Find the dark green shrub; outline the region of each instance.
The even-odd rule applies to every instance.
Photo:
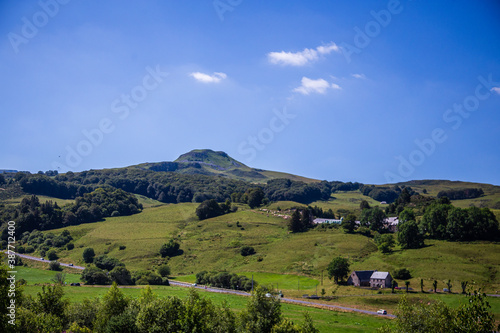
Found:
[[[49,269],[55,271],[61,271],[62,269],[60,263],[56,261],[51,261],[49,264]]]
[[[255,254],[256,253],[254,248],[250,246],[245,246],[241,248],[240,253],[242,256],[246,256]]]
[[[136,285],[161,285],[163,284],[163,280],[161,276],[154,272],[148,271],[136,271],[133,275],[133,279]]]
[[[160,274],[160,276],[165,277],[169,276],[171,273],[170,267],[167,265],[161,265],[157,270],[158,274]]]
[[[53,261],[58,259],[59,258],[55,250],[51,249],[53,250],[50,250],[46,253],[47,257],[47,259]]]
[[[106,328],[105,333],[122,333],[137,332],[137,327],[135,323],[136,319],[131,311],[125,311],[118,315],[112,316],[106,324]]]
[[[122,264],[118,259],[108,257],[107,255],[100,255],[94,259],[94,264],[99,268],[110,271],[114,268],[118,266],[124,266],[123,262]]]
[[[87,263],[92,263],[94,259],[95,255],[94,249],[92,248],[86,248],[83,252],[83,258],[86,264]]]
[[[117,266],[110,271],[108,277],[109,275],[110,279],[120,285],[133,285],[134,283],[130,273],[124,266]]]
[[[101,285],[106,285],[110,284],[110,281],[106,273],[102,270],[96,267],[88,267],[83,270],[83,271],[81,275],[81,279],[85,284],[94,285],[94,284]]]
[[[170,239],[168,243],[163,244],[160,250],[160,255],[163,257],[172,257],[178,254],[180,246],[180,244],[172,239]]]
[[[393,274],[393,278],[398,279],[404,280],[411,279],[411,274],[409,270],[405,268],[400,268],[402,269],[398,269],[394,270]]]

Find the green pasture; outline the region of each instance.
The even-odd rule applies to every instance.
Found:
[[[58,272],[49,270],[45,270],[34,268],[20,266],[16,266],[16,280],[23,279],[27,281],[28,285],[41,284],[49,283],[53,283],[52,279]],[[80,274],[61,272],[65,274],[65,279],[67,283],[80,282]]]
[[[61,207],[67,204],[72,203],[75,201],[71,199],[62,199],[40,195],[36,195],[39,199],[40,203],[42,203],[46,201],[51,201],[57,203],[58,206]],[[4,202],[8,204],[13,204],[17,205],[21,203],[22,199],[26,197],[31,197],[31,195],[22,195],[24,196],[8,199],[4,201]]]
[[[474,281],[488,292],[500,290],[499,270],[500,266],[499,245],[493,242],[472,242],[466,243],[426,240],[426,248],[402,251],[397,246],[392,254],[385,255],[379,252],[372,238],[357,234],[345,234],[341,228],[323,229],[319,228],[303,233],[289,233],[286,220],[263,211],[246,209],[241,205],[237,212],[201,221],[196,218],[195,211],[197,204],[185,203],[145,208],[143,212],[130,216],[108,218],[102,222],[84,224],[51,231],[56,234],[65,229],[70,231],[75,243],[75,250],[58,250],[60,261],[83,265],[82,254],[85,248],[93,247],[97,255],[105,254],[123,261],[129,270],[146,269],[154,270],[159,264],[168,263],[174,276],[193,275],[201,271],[226,271],[238,273],[253,272],[283,275],[299,275],[319,281],[323,273],[324,287],[329,294],[333,284],[327,279],[326,269],[332,258],[339,255],[350,259],[351,269],[389,271],[404,267],[409,269],[414,277],[410,280],[412,287],[418,287],[422,278],[429,289],[433,280],[437,280],[440,289],[444,288],[444,281],[451,280],[457,288],[461,281]],[[175,238],[180,244],[181,254],[170,258],[160,258],[159,248],[171,238]],[[257,254],[244,257],[239,253],[242,246],[253,246]],[[288,288],[286,281],[282,289],[296,290],[296,284]],[[284,208],[291,203],[283,202]],[[119,250],[120,246],[125,246],[125,250]]]

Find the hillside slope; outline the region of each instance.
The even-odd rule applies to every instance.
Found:
[[[325,229],[319,228],[303,233],[290,234],[287,229],[287,220],[263,210],[250,210],[241,206],[237,212],[198,222],[195,214],[196,204],[184,203],[147,208],[142,213],[132,216],[108,218],[102,222],[74,226],[52,231],[56,234],[67,228],[75,239],[75,250],[61,250],[59,254],[63,261],[81,263],[83,250],[87,247],[93,247],[98,255],[104,253],[121,260],[131,269],[151,269],[167,261],[174,275],[191,275],[203,270],[226,270],[237,273],[250,272],[261,272],[283,274],[306,275],[320,280],[332,258],[339,255],[350,259],[352,269],[376,269],[382,271],[392,271],[397,268],[407,267],[412,273],[411,285],[418,286],[422,277],[428,286],[434,279],[444,286],[444,281],[451,279],[456,287],[462,281],[474,281],[488,291],[494,291],[500,289],[498,244],[493,242],[450,242],[426,239],[426,248],[402,251],[397,246],[394,253],[386,255],[380,253],[372,238],[357,234],[346,234],[340,229]],[[174,237],[181,245],[182,255],[163,259],[158,254],[161,244]],[[252,246],[257,251],[255,255],[244,257],[239,253],[242,246]],[[275,204],[285,206],[286,202]],[[120,250],[120,246],[125,246],[125,250]]]
[[[251,168],[229,156],[225,152],[206,149],[197,149],[181,155],[174,162],[166,162],[144,163],[133,167],[149,170],[158,171],[170,171],[185,174],[199,174],[213,176],[222,176],[233,179],[246,181],[254,183],[264,183],[272,179],[283,178],[300,181],[309,182],[316,182],[317,180],[281,172]]]
[[[402,183],[398,183],[395,185],[402,186],[400,185],[408,186],[421,193],[425,190],[429,196],[437,196],[440,191],[455,190],[467,188],[478,188],[484,190],[484,195],[477,198],[472,199],[452,200],[453,204],[458,207],[465,208],[469,207],[473,205],[477,207],[487,207],[491,209],[500,210],[500,186],[493,185],[489,184],[446,180],[414,180]]]

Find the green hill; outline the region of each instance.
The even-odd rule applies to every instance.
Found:
[[[185,203],[146,208],[142,213],[129,216],[108,218],[102,222],[78,225],[52,231],[56,234],[67,228],[75,240],[75,250],[59,250],[60,260],[82,264],[82,251],[87,247],[93,247],[97,254],[103,254],[120,259],[131,269],[154,269],[158,265],[168,262],[174,275],[189,276],[203,270],[225,270],[238,273],[258,273],[291,274],[297,276],[308,276],[319,281],[333,257],[340,255],[350,259],[352,269],[372,269],[392,271],[397,268],[406,267],[412,272],[411,284],[416,287],[423,278],[429,289],[433,280],[438,280],[439,288],[443,288],[445,280],[451,279],[456,287],[463,281],[473,281],[491,291],[496,291],[500,286],[498,275],[500,267],[497,242],[470,242],[466,243],[426,240],[426,247],[416,250],[395,250],[393,254],[384,255],[379,252],[372,238],[357,234],[346,234],[340,229],[325,229],[319,228],[304,233],[290,234],[286,227],[287,220],[277,216],[277,212],[262,209],[250,210],[241,206],[237,212],[198,222],[195,214],[196,204]],[[171,238],[175,238],[181,245],[182,254],[168,259],[161,258],[158,253],[161,245]],[[256,254],[246,257],[241,256],[239,252],[242,245],[255,247]],[[333,287],[331,282],[324,280],[327,291]],[[345,293],[353,292],[346,287]],[[307,287],[313,289],[314,284]]]
[[[196,175],[198,174],[212,176],[223,176],[232,179],[241,180],[256,183],[264,183],[272,179],[283,178],[300,181],[308,182],[317,182],[317,180],[285,173],[252,168],[234,159],[222,151],[215,151],[208,149],[197,149],[181,155],[174,162],[143,163],[133,167],[147,170],[158,171],[167,171],[185,174]]]
[[[484,190],[484,195],[474,199],[452,200],[453,204],[458,207],[465,208],[474,205],[478,207],[486,207],[500,211],[500,186],[488,184],[457,181],[441,180],[414,180],[396,184],[397,185],[402,185],[409,186],[421,193],[426,190],[427,194],[433,196],[437,196],[440,191],[454,190],[468,188],[478,188]]]
[[[288,233],[286,216],[292,215],[289,209],[305,205],[294,201],[275,201],[256,209],[250,209],[246,204],[232,203],[239,207],[236,212],[199,222],[195,213],[197,193],[220,193],[219,197],[225,199],[233,193],[276,178],[285,178],[310,182],[307,189],[324,185],[313,180],[282,173],[250,168],[223,153],[209,150],[194,150],[171,162],[147,163],[122,169],[92,170],[50,177],[42,175],[33,175],[33,185],[75,188],[80,191],[102,186],[110,186],[134,193],[145,210],[135,215],[109,217],[94,223],[84,223],[48,231],[56,235],[67,229],[73,238],[74,249],[59,248],[57,251],[61,261],[83,265],[82,254],[85,248],[93,247],[97,255],[104,254],[120,260],[131,270],[154,270],[160,265],[168,263],[176,280],[194,282],[196,273],[203,271],[227,271],[254,277],[260,283],[284,290],[288,296],[300,297],[304,294],[317,294],[324,288],[327,295],[369,295],[374,297],[347,297],[337,301],[342,304],[375,310],[379,308],[395,309],[397,297],[384,294],[379,297],[376,290],[363,290],[348,286],[337,288],[327,278],[326,268],[333,257],[340,256],[349,258],[352,270],[368,270],[391,271],[405,267],[413,274],[409,285],[419,291],[421,278],[427,291],[434,280],[438,281],[438,290],[446,287],[445,281],[451,280],[455,292],[460,291],[460,283],[464,281],[474,282],[487,292],[496,293],[500,289],[498,243],[482,241],[470,242],[452,242],[425,239],[425,248],[403,251],[397,246],[392,254],[381,254],[372,238],[359,233],[347,234],[337,228],[317,228],[301,233]],[[427,197],[435,197],[442,191],[457,190],[471,188],[480,189],[485,193],[475,198],[452,201],[453,205],[464,208],[469,206],[490,207],[500,220],[500,186],[441,180],[422,180],[396,184],[400,188],[407,186]],[[356,189],[353,183],[329,182],[327,196],[309,204],[327,210],[332,209],[336,216],[344,216],[350,211],[360,217],[360,204],[364,199],[372,206],[388,207],[372,197],[363,194],[363,184]],[[7,196],[0,201],[6,207],[20,203],[23,195],[20,182],[10,178],[3,191]],[[161,245],[173,238],[180,243],[180,254],[171,258],[161,258],[159,251]],[[176,204],[166,204],[180,195],[183,189],[192,189],[191,198]],[[262,187],[271,194],[281,191],[279,185],[271,192],[273,184],[283,182],[274,180]],[[242,246],[251,246],[257,252],[244,258],[240,253]],[[422,301],[443,295],[415,294]],[[391,184],[373,186],[385,191],[395,187]],[[81,201],[57,199],[57,205]],[[454,304],[460,295],[444,295]],[[495,316],[500,317],[500,305],[496,302]],[[46,194],[40,201],[56,199]],[[290,186],[287,193],[294,194],[295,188]],[[21,236],[17,245],[22,245]]]

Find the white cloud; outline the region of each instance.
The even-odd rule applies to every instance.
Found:
[[[227,78],[227,74],[219,72],[215,72],[211,75],[199,72],[194,72],[189,74],[191,76],[197,80],[197,81],[205,83],[217,83],[221,81],[223,79]]]
[[[279,52],[272,52],[268,53],[268,58],[271,63],[276,64],[296,66],[301,66],[305,65],[310,62],[315,61],[319,59],[319,55],[327,55],[333,51],[340,52],[339,47],[333,42],[329,44],[317,47],[316,49],[309,49],[307,48],[302,51],[293,53],[294,52],[287,52],[283,51]]]
[[[302,93],[300,94],[308,95],[313,92],[323,94],[325,93],[327,89],[331,88],[332,89],[339,90],[342,88],[338,85],[333,83],[331,84],[325,80],[320,78],[316,80],[305,77],[303,77],[301,81],[301,86],[292,90],[295,92]]]
[[[366,76],[363,74],[351,74],[352,77],[359,79],[366,79]]]
[[[302,66],[306,64],[310,61],[318,59],[317,51],[310,49],[304,49],[304,51],[295,53],[282,51],[280,52],[270,52],[268,55],[269,61],[274,64],[278,64],[296,66]]]
[[[340,86],[334,83],[332,83],[331,86],[331,88],[335,90],[339,90],[342,89]]]
[[[490,91],[494,92],[500,95],[500,87],[494,87],[490,89]]]
[[[341,52],[340,48],[334,43],[333,42],[328,45],[324,46],[321,46],[317,47],[317,51],[321,54],[328,54],[332,52],[333,51],[337,52]]]

